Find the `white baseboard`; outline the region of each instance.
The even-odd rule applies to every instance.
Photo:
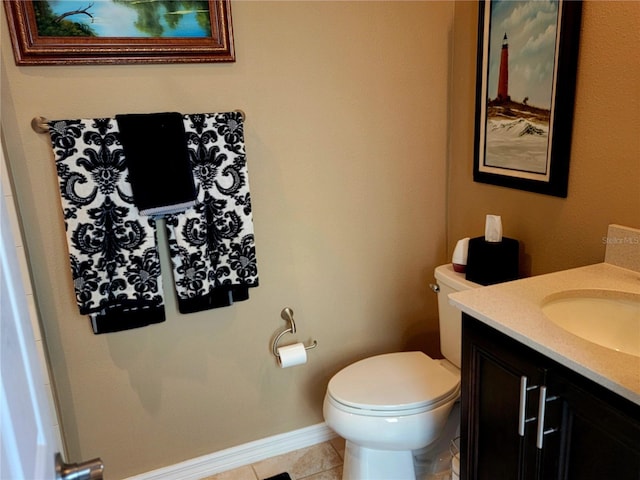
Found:
[[[337,436],[324,422],[282,434],[276,435],[199,457],[166,467],[131,477],[125,480],[198,480],[218,473],[254,463],[269,458],[320,443],[336,437]]]

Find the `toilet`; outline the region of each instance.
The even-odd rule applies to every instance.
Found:
[[[441,350],[446,359],[433,359],[421,352],[401,352],[378,355],[358,361],[344,368],[333,376],[328,384],[323,406],[325,423],[346,441],[342,480],[415,480],[414,452],[423,449],[438,439],[460,394],[461,336],[461,312],[448,303],[448,294],[482,286],[465,279],[464,274],[455,272],[452,265],[448,264],[435,268],[437,285],[433,287],[438,294],[438,303]]]

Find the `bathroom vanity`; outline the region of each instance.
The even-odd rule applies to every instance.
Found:
[[[462,421],[462,479],[564,479],[597,480],[604,479],[637,480],[640,476],[640,406],[608,390],[468,315],[463,314]]]
[[[560,479],[599,480],[603,479],[636,480],[640,477],[640,270],[637,266],[639,244],[633,243],[632,268],[624,268],[607,262],[457,293],[449,295],[450,302],[463,311],[462,370],[461,477],[467,480],[486,479]],[[574,324],[563,323],[564,317],[578,316]],[[622,332],[617,341],[608,337],[616,330]],[[559,314],[553,310],[557,305],[566,309]],[[618,340],[625,344],[619,350],[616,344]]]

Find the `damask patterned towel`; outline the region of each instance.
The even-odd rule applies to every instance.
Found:
[[[196,195],[186,142],[183,115],[173,112],[162,113],[116,115],[120,139],[126,159],[134,201],[141,214],[157,216],[182,212],[195,204]]]
[[[258,286],[258,281],[250,194],[244,142],[244,127],[242,114],[237,112],[184,115],[184,121],[197,195],[197,204],[180,215],[169,215],[166,219],[175,285],[178,296],[178,306],[181,313],[188,313],[230,305],[235,301],[245,300],[249,297],[248,288]]]
[[[152,217],[141,216],[134,204],[126,161],[119,137],[118,124],[112,119],[54,120],[48,124],[57,168],[76,300],[81,313],[90,316],[94,333],[114,332],[165,321],[160,266],[155,235],[156,222]],[[183,314],[229,305],[248,298],[248,288],[258,286],[250,195],[243,135],[243,121],[240,113],[187,115],[183,117],[197,196],[197,205],[180,214],[167,216],[166,221],[179,309]]]
[[[161,285],[160,266],[155,237],[155,221],[150,217],[142,217],[134,205],[123,152],[119,142],[117,123],[111,119],[54,120],[48,124],[58,174],[75,294],[80,313],[90,316],[93,329],[96,334],[130,329],[164,321],[165,316]]]

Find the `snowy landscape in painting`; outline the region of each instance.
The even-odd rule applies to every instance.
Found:
[[[547,170],[548,124],[536,123],[524,118],[505,119],[504,117],[498,118],[494,117],[487,120],[486,143],[486,164],[497,167],[534,173],[545,174]]]

